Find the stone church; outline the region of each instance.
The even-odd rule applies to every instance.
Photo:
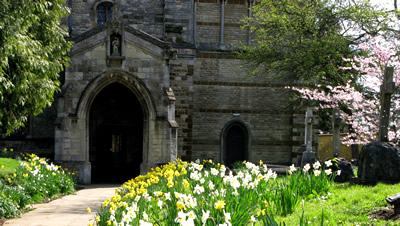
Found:
[[[75,43],[70,52],[70,64],[61,76],[62,90],[55,98],[53,105],[38,116],[31,118],[27,127],[12,137],[2,137],[0,144],[22,151],[42,153],[67,167],[78,170],[81,183],[122,182],[147,171],[153,167],[180,158],[184,160],[209,159],[229,165],[239,160],[260,161],[273,164],[291,164],[294,152],[303,144],[304,114],[287,107],[289,94],[282,83],[277,81],[271,76],[261,76],[251,77],[233,51],[241,44],[252,44],[251,30],[241,28],[244,18],[252,15],[251,8],[255,0],[66,0],[72,12],[62,22],[69,28],[70,40]]]

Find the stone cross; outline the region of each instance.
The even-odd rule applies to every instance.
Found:
[[[386,67],[384,74],[384,78],[383,83],[381,87],[381,106],[380,113],[379,128],[379,132],[378,141],[388,142],[388,132],[389,120],[390,110],[391,100],[391,96],[394,92],[395,88],[395,84],[393,81],[393,71],[394,71],[393,67]]]
[[[305,121],[305,139],[306,151],[312,151],[312,135],[313,113],[312,108],[308,107],[306,112]]]
[[[305,139],[306,151],[303,153],[301,163],[301,167],[308,163],[312,164],[313,163],[316,161],[316,156],[315,152],[312,151],[312,136],[313,116],[313,110],[311,107],[307,107],[305,119]]]
[[[340,151],[340,127],[341,121],[340,114],[340,110],[336,108],[333,112],[333,153],[334,157],[339,157]]]

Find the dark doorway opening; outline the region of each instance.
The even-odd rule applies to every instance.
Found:
[[[89,122],[89,158],[92,166],[91,177],[93,183],[122,183],[139,175],[140,173],[140,167],[143,157],[143,112],[140,103],[134,94],[126,87],[119,83],[113,83],[104,88],[96,97],[90,109]]]
[[[248,135],[247,130],[243,125],[236,123],[235,124],[228,126],[225,131],[224,138],[225,146],[224,144],[225,151],[224,149],[225,157],[225,165],[231,168],[233,167],[233,163],[240,161],[248,160]]]

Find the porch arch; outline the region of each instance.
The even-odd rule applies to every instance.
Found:
[[[136,97],[142,109],[143,121],[143,160],[142,165],[153,161],[148,157],[152,155],[150,145],[152,138],[149,133],[150,129],[154,127],[154,123],[157,113],[156,107],[150,92],[141,80],[128,72],[112,70],[101,74],[94,78],[86,87],[82,93],[76,108],[76,116],[78,120],[83,121],[84,128],[81,128],[81,152],[83,155],[86,162],[89,162],[89,120],[90,110],[97,95],[106,87],[114,83],[118,83],[121,84],[130,90]]]

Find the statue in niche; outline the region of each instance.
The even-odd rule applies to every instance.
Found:
[[[111,56],[121,56],[121,47],[120,49],[121,45],[120,36],[118,35],[112,35],[111,38]]]

